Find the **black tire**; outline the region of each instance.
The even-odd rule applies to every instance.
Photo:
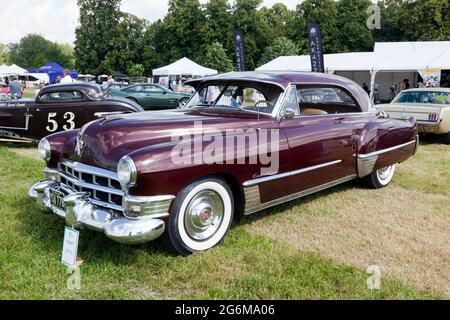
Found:
[[[178,108],[180,109],[184,108],[184,107],[186,104],[190,99],[191,98],[185,97],[183,98],[181,98],[178,102]]]
[[[166,232],[166,241],[171,248],[179,254],[186,256],[199,251],[207,251],[222,242],[232,223],[234,210],[234,202],[233,195],[229,187],[223,180],[213,177],[196,181],[184,188],[177,196],[172,206]],[[204,228],[204,231],[196,233],[198,225]],[[221,207],[223,212],[221,220],[220,215]],[[209,202],[209,208],[207,208]]]
[[[449,145],[450,145],[450,132],[447,132],[449,133],[443,135],[443,143]]]
[[[379,189],[387,187],[391,182],[396,170],[396,166],[395,164],[388,167],[381,169],[378,170],[374,172],[368,176],[363,178],[362,181],[365,186],[372,189]]]

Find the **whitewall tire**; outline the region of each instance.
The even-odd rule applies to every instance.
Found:
[[[389,185],[391,182],[394,176],[396,169],[396,165],[394,164],[387,167],[379,169],[363,179],[363,181],[365,185],[371,188],[378,189],[383,188]]]
[[[196,252],[209,250],[221,242],[229,229],[233,219],[234,205],[233,195],[228,185],[222,180],[215,178],[208,178],[192,183],[181,191],[175,200],[172,206],[167,231],[170,244],[177,252],[183,255],[188,255]]]

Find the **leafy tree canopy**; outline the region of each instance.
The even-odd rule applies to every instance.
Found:
[[[71,56],[59,44],[52,42],[37,34],[29,34],[21,39],[19,43],[13,43],[8,45],[9,49],[9,57],[10,62],[18,65],[26,69],[35,69],[50,61],[54,61],[57,62],[63,66],[69,68],[73,67],[73,61]]]

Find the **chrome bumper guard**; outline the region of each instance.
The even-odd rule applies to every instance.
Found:
[[[157,218],[147,217],[129,218],[119,212],[105,209],[92,203],[89,193],[83,192],[79,192],[61,185],[53,180],[46,180],[37,183],[31,187],[28,193],[30,197],[35,199],[37,204],[38,208],[45,212],[53,213],[65,219],[67,225],[76,228],[86,228],[95,231],[104,232],[107,237],[117,242],[125,244],[139,244],[149,242],[161,236],[165,230],[165,224],[163,220],[158,219],[163,217],[160,213]],[[62,189],[68,193],[62,200],[64,209],[52,204],[51,193],[61,193]],[[161,199],[165,199],[167,203],[166,207],[169,208],[172,201],[175,197],[172,196],[154,197],[154,202],[160,205]],[[135,197],[133,205],[140,199],[146,202],[141,205],[149,206],[152,202],[152,197]],[[167,212],[164,216],[169,216]]]

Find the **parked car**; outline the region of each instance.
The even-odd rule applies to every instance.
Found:
[[[18,101],[11,100],[0,103],[0,141],[8,141],[12,140],[23,141],[29,141],[38,140],[50,134],[62,131],[68,131],[79,128],[96,118],[96,114],[112,112],[143,112],[143,109],[138,105],[130,100],[117,98],[105,97],[102,92],[99,86],[91,84],[77,83],[73,84],[61,84],[46,87],[39,92],[35,100],[28,100],[22,99]]]
[[[2,100],[9,96],[10,92],[9,86],[6,83],[0,82],[0,100]]]
[[[390,120],[386,114],[372,106],[366,93],[356,83],[341,77],[311,73],[240,72],[218,75],[189,82],[197,91],[184,109],[125,115],[110,116],[85,125],[81,130],[61,133],[50,136],[40,142],[39,152],[47,164],[45,171],[47,178],[31,187],[28,194],[36,200],[38,207],[56,214],[65,219],[68,225],[102,232],[114,241],[129,244],[150,242],[167,232],[166,240],[178,253],[185,255],[210,249],[222,241],[235,217],[245,215],[355,179],[360,179],[371,188],[385,188],[392,180],[397,164],[411,157],[418,149],[417,124],[413,117],[406,121]],[[315,99],[308,102],[300,102],[299,93],[304,88],[322,93],[324,87],[333,90],[337,96],[346,97],[337,101]]]
[[[102,89],[105,95],[106,94],[108,95],[112,92],[110,91],[115,91],[120,90],[124,88],[129,86],[129,84],[127,83],[115,82],[113,83],[106,83],[101,86]]]
[[[450,144],[450,88],[420,88],[402,91],[390,104],[379,105],[378,107],[387,112],[392,119],[407,119],[412,116],[416,117],[419,127],[419,133],[428,133],[442,135],[446,144]]]
[[[153,84],[138,84],[126,87],[120,90],[116,90],[110,91],[111,96],[127,98],[136,102],[146,110],[152,110],[173,109],[184,106],[188,102],[191,95],[184,93],[176,93],[159,85]]]

